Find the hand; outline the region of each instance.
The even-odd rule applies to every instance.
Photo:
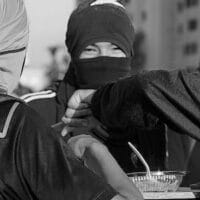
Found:
[[[84,116],[84,118],[91,115],[92,113],[90,109],[89,108],[89,104],[91,101],[91,99],[95,91],[96,90],[76,90],[71,97],[68,102],[68,107],[66,111],[64,116],[63,116],[62,120],[66,125],[61,134],[64,136],[73,131],[75,129],[73,128],[87,127],[88,125],[88,120],[82,119]]]
[[[91,102],[91,100],[95,92],[95,90],[91,89],[87,89],[89,90],[76,90],[71,97],[68,102],[68,108],[72,109],[73,110],[78,110],[83,109],[88,107],[88,104],[92,103]]]
[[[88,127],[89,122],[88,117],[92,115],[92,111],[88,108],[84,108],[80,109],[80,108],[75,109],[67,108],[67,109],[64,116],[62,118],[63,123],[66,124],[65,131],[66,129],[66,133],[63,136],[69,132],[73,131],[74,128],[77,128]]]
[[[87,134],[87,132],[91,132],[93,130],[97,131],[104,135],[106,134],[107,136],[106,130],[107,130],[105,126],[94,117],[93,116],[89,116],[85,118],[69,118],[63,117],[63,121],[66,125],[63,129],[61,134],[62,136],[66,136],[69,133],[73,132],[73,136],[83,134]]]
[[[100,145],[102,149],[103,148],[107,148],[96,139],[89,135],[85,135],[83,134],[81,135],[75,136],[71,138],[68,140],[68,144],[72,150],[75,155],[80,159],[85,159],[85,154],[86,150],[91,148],[95,145]]]
[[[96,139],[89,135],[81,135],[70,138],[68,141],[68,144],[75,155],[76,156],[80,159],[82,159],[87,167],[95,173],[101,176],[102,174],[102,162],[106,155],[109,154],[109,153],[106,147]]]

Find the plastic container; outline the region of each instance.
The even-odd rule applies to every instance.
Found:
[[[152,171],[151,174],[151,176],[147,175],[148,174],[147,172],[143,172],[129,173],[128,175],[141,192],[169,192],[169,191],[173,192],[177,190],[180,185],[182,181],[184,176],[185,176],[186,172],[182,171],[158,171],[156,172]]]

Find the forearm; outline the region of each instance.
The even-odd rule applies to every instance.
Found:
[[[119,197],[116,197],[116,199],[125,199],[127,200],[142,199],[142,195],[119,166],[115,160],[109,152],[106,147],[103,147],[103,149],[101,144],[94,143],[89,147],[86,149],[85,154],[85,160],[87,160],[87,166],[88,164],[90,169],[91,169],[100,176],[104,178],[108,184],[109,184],[119,193]]]
[[[126,87],[129,87],[132,91],[132,88],[128,86],[129,84],[129,79],[127,80],[121,81],[114,83],[108,84],[103,87],[102,87],[95,92],[92,99],[91,104],[91,108],[94,116],[98,119],[106,126],[109,128],[115,128],[119,130],[125,128],[129,122],[127,121],[130,121],[129,108],[127,100],[130,96],[131,92],[127,91]]]
[[[139,75],[126,79],[120,81],[114,84],[107,85],[98,90],[94,95],[92,101],[92,109],[95,116],[108,126],[123,128],[131,124],[140,127],[146,127],[142,120],[145,113],[150,113],[156,116],[166,123],[172,128],[178,132],[187,134],[200,140],[199,130],[200,132],[200,110],[198,105],[200,104],[200,93],[199,89],[200,81],[200,74],[198,69],[192,73],[189,73],[183,70],[184,71],[174,71],[170,72],[164,71],[155,71]]]

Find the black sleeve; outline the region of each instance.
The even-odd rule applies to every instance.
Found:
[[[92,100],[92,108],[94,115],[110,128],[115,126],[123,129],[131,124],[137,127],[144,127],[145,125],[143,118],[146,113],[153,114],[169,125],[169,127],[181,133],[187,134],[200,140],[200,73],[199,68],[191,71],[184,70],[176,71],[155,71],[147,72],[118,81],[118,82],[109,84],[99,89],[95,94]]]
[[[67,148],[68,148],[61,138],[44,125],[44,123],[36,113],[31,108],[20,106],[17,111],[15,118],[17,121],[23,114],[23,120],[21,120],[18,128],[19,132],[17,142],[18,147],[17,158],[17,164],[22,183],[29,193],[33,195],[38,199],[59,200],[69,199],[73,200],[104,199],[111,199],[116,193],[113,189],[102,180],[82,165],[72,154]]]

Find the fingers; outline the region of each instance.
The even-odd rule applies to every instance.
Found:
[[[76,109],[68,108],[67,109],[65,113],[65,117],[68,118],[74,117],[75,118],[88,116],[92,114],[92,111],[89,109],[88,108],[75,110]]]
[[[98,127],[99,127],[106,130],[107,128],[98,120],[93,116],[92,115],[88,117],[87,117],[89,124],[92,129]]]
[[[91,135],[91,134],[90,130],[86,127],[76,128],[78,127],[71,127],[67,126],[62,130],[61,134],[63,137],[68,136],[70,137],[84,134]]]
[[[95,91],[96,90],[76,90],[71,97],[68,102],[68,107],[75,109],[76,109],[80,108],[78,109],[86,108],[91,101],[91,99]]]
[[[87,127],[88,125],[88,120],[85,118],[69,118],[63,117],[62,120],[65,124],[71,127]]]
[[[73,132],[74,131],[74,127],[65,126],[62,130],[61,132],[61,136],[65,137],[66,136]]]
[[[107,130],[103,127],[105,126],[100,125],[96,127],[97,131],[101,133],[101,135],[110,135],[105,131]]]
[[[107,130],[105,126],[94,117],[92,116],[88,116],[90,117],[80,118],[71,118],[63,117],[62,120],[65,125],[66,125],[62,131],[61,135],[64,136],[71,132],[80,132],[77,134],[82,134],[92,130],[101,133],[101,135],[107,135],[109,134],[105,131]]]
[[[89,108],[89,104],[87,103],[80,102],[82,103],[78,103],[71,107],[78,110],[81,109],[85,109]]]
[[[87,117],[83,118],[75,118],[65,117],[65,115],[62,119],[62,120],[67,126],[74,127],[88,127],[89,129],[93,129],[97,127],[101,127],[100,128],[104,126],[96,119],[92,116]]]
[[[103,126],[99,125],[97,126],[96,127],[92,129],[93,137],[98,138],[100,136],[101,137],[103,136],[106,137],[104,136],[108,137],[109,135],[109,134],[106,130],[108,129],[104,129]]]
[[[68,140],[68,144],[77,157],[82,158],[87,147],[89,147],[91,144],[96,143],[100,143],[97,140],[92,137],[88,135],[81,135],[73,137]]]

